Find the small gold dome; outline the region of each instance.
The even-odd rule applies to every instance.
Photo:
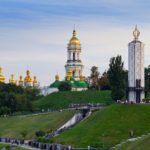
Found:
[[[76,36],[76,31],[74,29],[73,34],[73,35],[71,39],[70,40],[69,44],[74,45],[80,45],[80,41]]]
[[[84,77],[81,73],[80,77],[80,81],[84,81]]]
[[[59,81],[60,78],[58,74],[56,74],[55,79],[57,81]]]
[[[67,75],[66,79],[68,82],[71,78],[71,77]]]
[[[66,79],[69,80],[71,79],[72,75],[72,69],[69,69],[67,72],[67,74]]]
[[[14,79],[14,75],[12,74],[11,73],[11,78],[9,79],[9,83],[13,84],[17,84],[17,80]]]
[[[5,78],[2,74],[2,68],[0,66],[0,82],[4,82]]]
[[[69,69],[67,73],[67,77],[68,76],[72,77],[73,72],[72,69]]]
[[[21,75],[19,78],[18,84],[21,86],[23,86],[23,77]]]
[[[37,82],[36,76],[34,76],[33,79],[33,83],[36,84]]]
[[[30,76],[30,71],[28,69],[26,72],[26,77],[24,79],[25,82],[32,82],[32,78]]]
[[[139,35],[140,37],[140,32],[137,27],[138,26],[136,26],[133,32],[134,39],[137,40],[138,40]]]

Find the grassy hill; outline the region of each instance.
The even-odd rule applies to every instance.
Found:
[[[149,150],[150,148],[150,137],[146,137],[146,138],[138,140],[134,142],[129,142],[126,144],[122,144],[124,145],[120,148],[116,148],[115,150]]]
[[[50,94],[49,95],[38,100],[33,103],[34,107],[35,108],[46,109],[44,108],[58,109],[65,108],[69,106],[69,104],[74,103],[104,103],[109,104],[113,103],[111,97],[111,91],[81,91],[79,92],[76,91],[72,92],[58,92]]]
[[[3,118],[0,118],[0,137],[7,137],[22,138],[23,132],[26,134],[26,138],[29,139],[33,138],[35,136],[35,132],[41,130],[47,132],[47,131],[51,131],[56,129],[62,125],[67,121],[74,115],[75,111],[64,111],[62,112],[53,112],[46,114],[35,115],[29,116],[19,116]]]
[[[129,138],[129,134],[128,132],[131,128],[134,132],[134,136],[136,137],[143,134],[150,132],[150,106],[148,105],[118,105],[116,104],[103,109],[99,111],[94,112],[90,117],[83,121],[73,128],[65,132],[59,136],[53,139],[54,142],[57,142],[70,144],[76,147],[86,147],[89,145],[95,147],[100,147],[104,144],[104,147],[110,147],[115,145]]]

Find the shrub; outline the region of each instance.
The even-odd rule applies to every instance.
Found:
[[[59,91],[71,91],[72,86],[71,85],[69,82],[63,81],[65,82],[60,83],[59,88],[58,86]]]
[[[45,136],[46,133],[45,132],[40,130],[41,131],[36,131],[35,134],[37,137],[41,137]]]

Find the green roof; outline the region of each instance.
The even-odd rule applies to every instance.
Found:
[[[81,88],[79,87],[83,88],[87,88],[88,86],[87,82],[83,81],[75,81],[75,86]]]
[[[81,80],[77,81],[73,78],[71,78],[71,80],[65,82],[69,82],[73,88],[87,88],[88,87],[88,83],[84,81],[79,81]],[[57,80],[51,84],[50,87],[53,88],[58,88],[60,84],[61,83],[65,81],[59,81]]]
[[[56,81],[51,84],[50,87],[53,88],[58,88],[61,82],[61,81],[56,80]]]

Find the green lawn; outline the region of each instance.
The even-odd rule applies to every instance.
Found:
[[[31,116],[19,116],[3,118],[0,118],[0,136],[3,137],[10,137],[19,138],[23,138],[23,133],[27,134],[25,138],[28,139],[35,137],[35,132],[41,130],[47,132],[51,132],[51,131],[56,129],[62,125],[72,117],[75,112],[76,111],[65,111],[61,112],[53,112],[46,114],[37,115]]]
[[[113,103],[111,97],[111,91],[77,91],[79,92],[76,91],[72,92],[59,92],[53,93],[34,102],[33,104],[34,108],[47,109],[45,108],[58,109],[65,108],[69,106],[69,104],[74,103],[98,103],[111,104]]]
[[[146,133],[150,132],[150,106],[148,105],[120,105],[115,104],[115,105],[110,106],[99,111],[94,112],[90,117],[83,121],[73,128],[65,132],[59,136],[53,139],[54,142],[64,143],[66,144],[70,144],[76,147],[86,147],[89,145],[95,147],[100,147],[104,144],[104,147],[111,147],[129,138],[129,134],[128,132],[131,128],[134,132],[134,136],[136,137]]]
[[[9,150],[10,148],[10,144],[0,143],[0,149],[5,148]],[[20,147],[17,147],[13,150],[28,150],[28,149]]]
[[[143,139],[143,138],[139,140],[133,142],[129,142],[125,144],[123,144],[121,148],[117,148],[114,150],[150,150],[150,137],[146,137],[146,138]]]
[[[10,148],[10,144],[8,144],[0,143],[0,149],[5,148]]]

